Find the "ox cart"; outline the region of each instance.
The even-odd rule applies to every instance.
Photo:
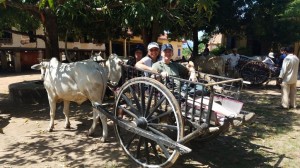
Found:
[[[256,85],[260,85],[264,83],[265,82],[267,82],[272,78],[278,77],[279,73],[277,69],[271,69],[264,63],[260,60],[251,59],[251,57],[241,56],[237,66],[237,69],[239,72],[240,77],[243,78],[244,81],[248,81],[252,83],[250,84]]]
[[[158,74],[154,74],[131,67],[126,65],[122,65],[124,72],[122,76],[122,86],[115,90],[115,101],[113,104],[113,112],[109,111],[106,105],[94,105],[95,108],[104,114],[114,122],[114,128],[117,140],[127,155],[139,165],[145,167],[168,167],[172,166],[180,155],[191,152],[192,149],[184,145],[191,140],[203,141],[207,141],[217,136],[230,128],[231,117],[221,115],[222,110],[234,111],[234,113],[247,113],[241,109],[243,104],[238,99],[243,83],[242,79],[234,79],[197,72],[198,77],[198,81],[194,82],[180,78],[170,76],[163,78]],[[144,77],[137,77],[142,75]]]

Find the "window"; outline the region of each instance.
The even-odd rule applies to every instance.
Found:
[[[12,33],[4,31],[0,33],[0,43],[12,43]]]

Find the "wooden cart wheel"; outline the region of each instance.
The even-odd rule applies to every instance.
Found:
[[[246,81],[250,81],[251,83],[252,84],[257,85],[262,84],[267,81],[270,77],[271,73],[270,69],[267,66],[267,65],[260,61],[250,61],[243,66],[240,71],[241,77]]]
[[[118,119],[163,137],[167,139],[171,139],[174,141],[179,141],[183,136],[183,125],[180,110],[178,103],[173,95],[164,85],[153,79],[144,77],[139,77],[127,81],[120,89],[115,102],[114,114]],[[125,152],[138,164],[144,167],[170,167],[177,160],[179,153],[177,150],[169,148],[159,142],[156,142],[141,136],[137,133],[133,133],[115,124],[114,127],[117,139]]]

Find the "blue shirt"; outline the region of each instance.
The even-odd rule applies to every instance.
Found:
[[[286,54],[281,54],[278,61],[278,65],[280,69],[281,69],[283,62],[283,61],[286,56]]]

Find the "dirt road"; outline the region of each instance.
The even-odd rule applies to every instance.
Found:
[[[60,104],[58,110],[56,117],[55,131],[50,133],[45,131],[49,123],[49,104],[38,105],[14,104],[8,101],[8,85],[12,83],[16,83],[24,81],[37,80],[40,78],[40,74],[22,74],[11,76],[0,76],[0,126],[1,130],[0,137],[0,167],[128,167],[133,164],[125,155],[119,147],[115,139],[113,130],[110,122],[109,143],[100,143],[101,129],[99,127],[95,138],[85,136],[92,122],[91,117],[92,117],[90,104],[86,103],[79,107],[77,104],[71,104],[71,130],[64,129],[64,118]]]
[[[63,128],[64,124],[64,118],[60,104],[58,110],[55,122],[55,131],[50,133],[45,131],[49,123],[49,108],[48,104],[29,105],[15,104],[8,101],[8,84],[19,82],[26,80],[39,80],[40,74],[30,74],[10,75],[6,76],[0,75],[0,167],[48,167],[52,168],[73,167],[137,167],[125,154],[119,146],[116,141],[111,122],[109,124],[109,141],[106,143],[101,143],[100,139],[101,133],[101,128],[98,128],[96,137],[87,137],[86,134],[92,122],[91,106],[87,102],[80,107],[75,104],[71,104],[71,129],[67,130]],[[258,111],[258,120],[255,124],[240,128],[236,130],[207,143],[192,143],[186,144],[194,150],[190,153],[179,157],[174,167],[274,167],[286,167],[290,161],[295,165],[300,165],[300,157],[299,152],[288,153],[284,150],[278,150],[275,144],[283,144],[285,138],[299,143],[299,133],[300,128],[296,119],[300,115],[299,110],[286,112],[274,111],[272,106],[277,105],[280,98],[280,90],[273,87],[268,90],[263,89],[263,91],[251,90],[243,97],[249,102],[251,106],[267,98],[267,102],[257,106],[257,109],[270,109],[268,113]],[[277,132],[267,132],[278,127],[271,124],[284,124],[280,128],[291,132],[288,137],[284,137],[285,133],[279,133],[282,141],[276,141]],[[296,123],[290,123],[281,119],[285,116],[289,116],[291,120],[294,119]],[[268,139],[271,136],[275,138],[274,142]],[[272,115],[272,120],[266,116]],[[297,139],[288,139],[292,136]],[[294,147],[299,147],[297,143]]]

